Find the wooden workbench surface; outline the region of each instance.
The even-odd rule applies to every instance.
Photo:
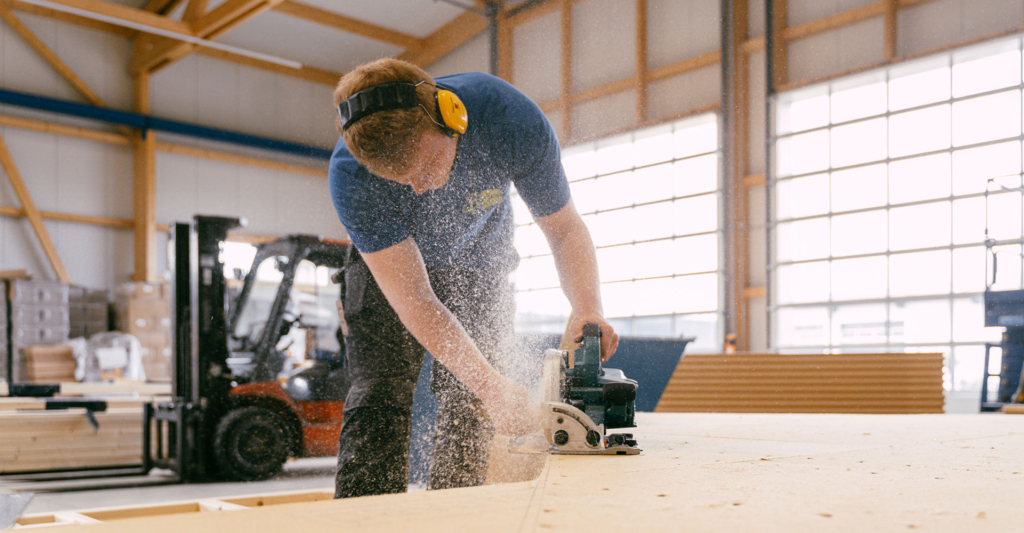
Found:
[[[1024,522],[1024,417],[1001,415],[793,415],[764,414],[639,414],[635,433],[646,453],[636,457],[595,457],[551,456],[537,481],[465,489],[281,505],[252,509],[120,520],[82,527],[90,531],[203,532],[228,531],[462,531],[709,531],[907,531],[1017,531]]]

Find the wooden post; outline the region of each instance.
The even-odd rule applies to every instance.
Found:
[[[636,0],[635,8],[636,12],[636,95],[637,102],[636,115],[636,122],[638,126],[644,124],[647,119],[648,59],[648,0]]]
[[[0,164],[7,175],[9,180],[36,235],[39,240],[57,278],[66,283],[70,283],[69,277],[39,213],[8,149],[2,135],[0,135]]]
[[[155,163],[156,141],[155,132],[145,130],[134,134],[133,143],[134,177],[133,181],[134,215],[134,281],[148,281],[156,279]],[[150,112],[150,77],[148,73],[139,73],[133,76],[136,112],[147,114]]]
[[[748,305],[744,290],[748,282],[749,259],[748,196],[744,181],[747,169],[748,139],[748,109],[747,105],[748,79],[746,55],[741,48],[747,37],[748,2],[744,0],[721,0],[722,24],[722,95],[723,123],[720,138],[723,143],[723,171],[725,194],[725,230],[727,317],[725,332],[736,335],[738,351],[749,350]]]
[[[884,40],[885,60],[891,62],[895,61],[898,55],[898,6],[899,0],[884,0],[885,4],[884,27]]]
[[[774,40],[772,48],[773,58],[773,83],[775,87],[779,87],[785,84],[788,80],[788,44],[786,40],[783,36],[788,24],[788,0],[771,0],[773,3],[773,18],[771,22],[774,30]]]
[[[504,80],[512,84],[513,81],[513,26],[511,22],[504,11],[499,15],[498,22],[498,75]]]
[[[562,144],[568,144],[572,139],[574,135],[571,112],[572,78],[572,0],[561,0],[561,77],[560,81],[561,87],[560,105],[562,116]]]

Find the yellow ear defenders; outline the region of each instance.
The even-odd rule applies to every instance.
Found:
[[[422,81],[416,84],[404,82],[394,82],[371,86],[356,93],[338,105],[339,118],[344,130],[360,119],[371,114],[387,110],[420,107],[427,111],[419,102],[416,93],[416,87],[426,81]],[[428,117],[433,121],[447,134],[454,137],[465,133],[468,126],[468,114],[464,104],[453,91],[437,88],[435,95],[435,109],[442,122],[438,122],[427,113]]]

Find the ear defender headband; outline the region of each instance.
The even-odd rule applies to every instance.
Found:
[[[468,125],[468,114],[464,104],[454,92],[439,88],[435,91],[435,109],[442,122],[437,122],[418,101],[416,87],[426,82],[422,81],[418,83],[396,82],[380,84],[361,90],[339,104],[338,111],[343,130],[347,130],[353,123],[366,116],[382,111],[418,107],[422,108],[429,118],[439,126],[447,135],[456,137],[465,133]]]

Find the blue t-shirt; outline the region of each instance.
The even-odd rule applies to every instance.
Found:
[[[374,175],[356,161],[340,138],[331,159],[329,173],[329,185],[336,212],[359,252],[369,253],[385,249],[412,237],[418,245],[428,270],[456,266],[509,272],[517,267],[519,258],[513,246],[514,223],[509,188],[513,184],[535,218],[559,212],[570,200],[569,187],[561,164],[559,147],[555,133],[539,107],[516,88],[499,78],[481,73],[466,73],[437,78],[436,84],[456,93],[465,105],[469,115],[467,132],[459,137],[456,158],[448,181],[443,187],[418,195],[412,188]]]

